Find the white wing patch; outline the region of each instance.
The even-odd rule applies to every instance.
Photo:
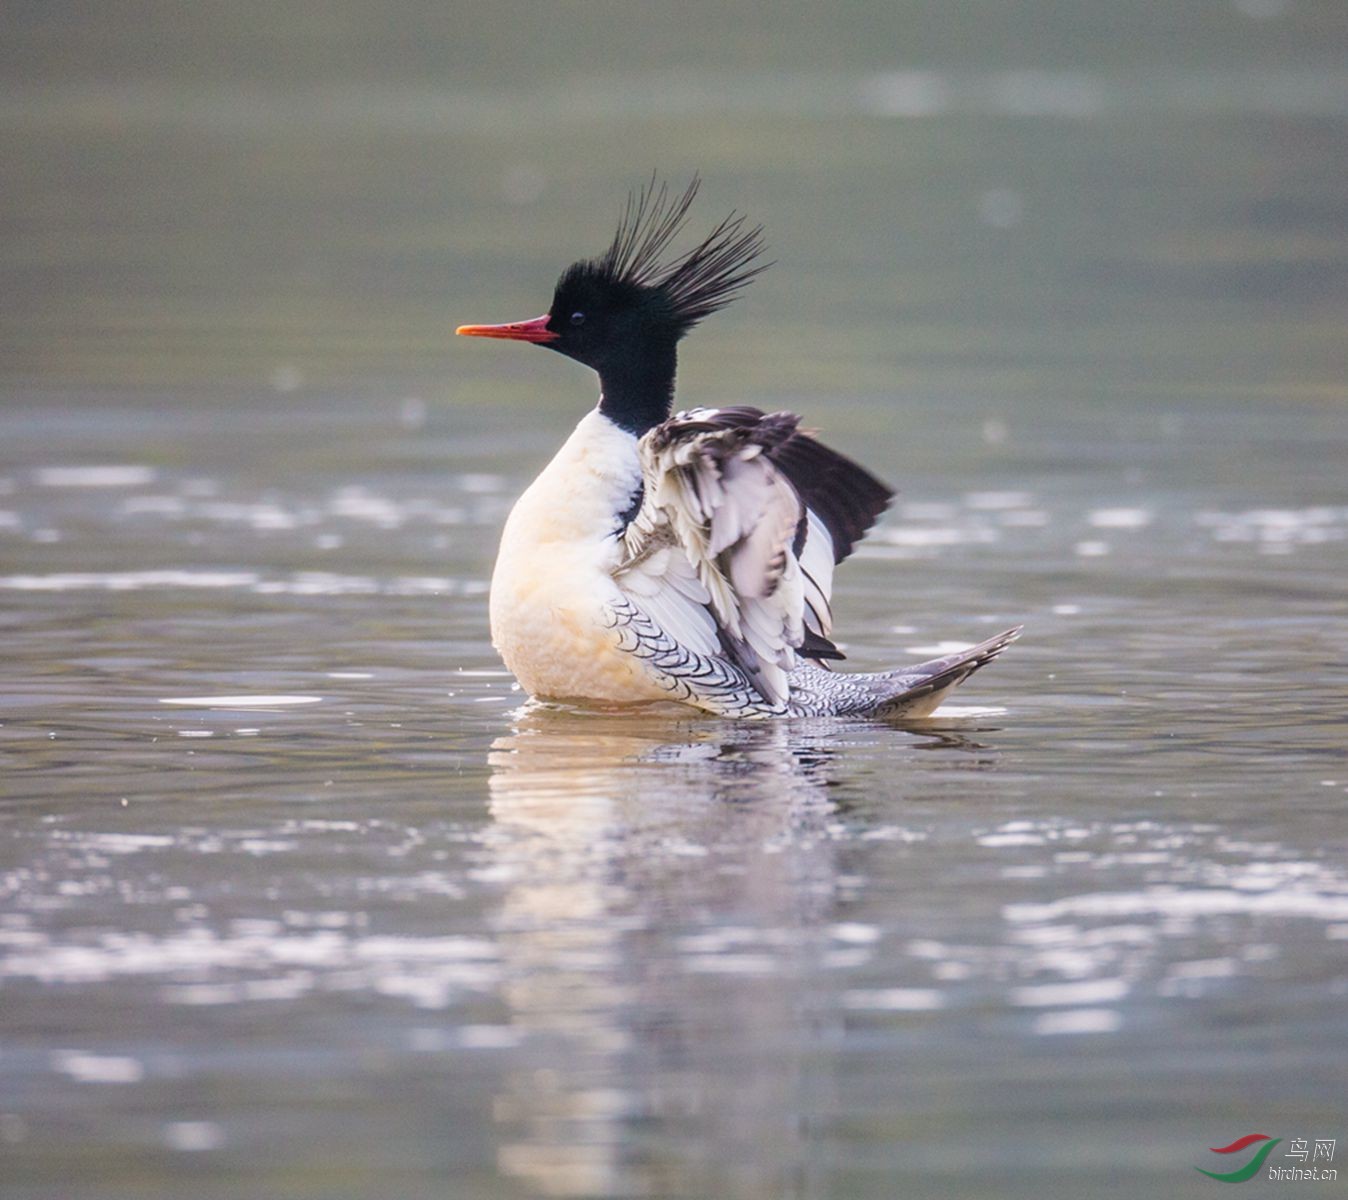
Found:
[[[805,611],[804,618],[806,625],[816,633],[825,638],[829,637],[832,627],[831,594],[835,560],[833,541],[825,525],[813,510],[807,510],[807,535],[799,557],[799,563],[803,578]]]

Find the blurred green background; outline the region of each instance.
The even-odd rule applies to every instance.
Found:
[[[707,180],[695,226],[737,206],[765,223],[776,266],[737,307],[699,333],[682,373],[689,395],[913,392],[1125,404],[1184,394],[1321,401],[1343,399],[1348,278],[1348,7],[1339,0],[1115,0],[954,0],[851,5],[682,3],[154,3],[7,3],[1,44],[0,386],[39,395],[70,389],[177,391],[415,390],[431,398],[493,403],[572,391],[557,361],[453,342],[455,323],[522,318],[544,310],[559,269],[606,243],[626,192],[657,168],[677,183],[698,169]]]

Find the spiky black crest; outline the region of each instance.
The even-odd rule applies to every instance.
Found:
[[[764,250],[762,225],[748,226],[746,216],[732,211],[696,246],[669,261],[661,261],[686,224],[688,213],[700,189],[701,179],[695,175],[681,196],[673,197],[666,183],[653,176],[648,184],[629,196],[620,225],[609,248],[597,258],[577,265],[578,269],[623,287],[654,289],[662,293],[681,332],[734,301],[746,285],[772,264],[758,261]]]

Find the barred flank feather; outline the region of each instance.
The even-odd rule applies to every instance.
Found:
[[[653,175],[649,184],[629,196],[621,223],[608,249],[588,266],[618,284],[657,288],[665,293],[681,333],[707,316],[731,303],[745,286],[772,264],[756,262],[764,250],[762,226],[747,226],[746,216],[732,212],[700,243],[668,263],[661,260],[686,224],[688,213],[700,187],[701,179],[695,175],[681,196],[673,198],[666,184]]]

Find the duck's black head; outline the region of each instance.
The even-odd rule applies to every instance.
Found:
[[[671,199],[666,185],[654,182],[631,197],[614,241],[600,257],[575,262],[559,278],[548,314],[533,320],[503,325],[459,327],[459,334],[526,341],[544,345],[594,369],[601,377],[601,410],[622,427],[638,435],[667,418],[672,403],[678,341],[702,319],[730,303],[744,286],[769,265],[757,262],[762,250],[761,227],[746,227],[745,217],[732,213],[699,244],[673,260],[661,261],[683,226],[701,182],[695,177],[680,198]]]

